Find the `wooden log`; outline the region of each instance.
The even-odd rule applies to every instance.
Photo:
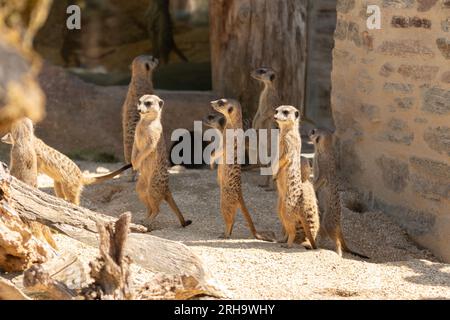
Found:
[[[12,205],[20,216],[26,220],[37,221],[54,229],[70,237],[95,247],[98,247],[98,235],[96,225],[97,221],[105,223],[112,222],[116,219],[72,204],[29,186],[0,170],[0,178],[9,181]],[[130,233],[126,248],[126,254],[130,255],[134,262],[151,271],[172,274],[185,274],[194,276],[198,279],[202,279],[206,276],[201,260],[188,247],[183,244],[145,234],[146,228],[140,225],[130,224]],[[0,192],[4,191],[0,185]]]
[[[23,291],[18,288],[10,281],[1,277],[0,278],[0,300],[31,300],[31,298],[27,296]]]
[[[48,194],[30,186],[4,172],[0,172],[0,180],[5,179],[10,181],[11,195],[11,201],[12,205],[21,217],[27,220],[33,221],[37,221],[63,233],[65,232],[58,225],[69,225],[95,233],[97,232],[96,225],[96,221],[109,222],[115,221],[114,218],[103,214],[94,212],[88,209],[76,206],[61,199]],[[134,232],[142,233],[147,231],[147,228],[141,225],[131,224],[130,229]]]
[[[127,213],[122,215],[114,224],[110,223],[106,224],[98,222],[97,226],[100,237],[100,257],[90,263],[90,275],[94,281],[88,288],[84,289],[82,293],[86,300],[130,300],[133,296],[131,292],[131,278],[130,267],[131,261],[130,257],[125,254],[125,246],[128,236],[131,214]]]
[[[277,71],[278,76],[275,82],[283,103],[293,105],[299,108],[303,106],[305,92],[307,29],[306,25],[307,9],[308,0],[215,0],[210,2],[210,31],[212,62],[212,71],[213,88],[216,93],[225,97],[239,99],[243,105],[244,117],[252,117],[256,111],[260,89],[257,82],[250,77],[250,73],[253,69],[263,66],[271,67]]]
[[[46,261],[54,255],[54,251],[52,247],[44,241],[36,238],[29,227],[20,217],[11,203],[11,199],[9,179],[11,177],[0,162],[0,270],[8,272],[16,272],[25,270],[34,263],[42,263]]]

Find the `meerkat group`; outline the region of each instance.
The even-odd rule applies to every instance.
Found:
[[[101,182],[112,178],[131,167],[138,176],[136,190],[138,197],[147,209],[148,220],[150,225],[159,213],[161,203],[165,200],[177,217],[182,227],[190,225],[193,221],[185,219],[174,199],[169,186],[169,163],[164,139],[162,119],[164,101],[153,93],[152,75],[159,61],[151,56],[138,56],[132,62],[132,78],[122,112],[124,158],[126,163],[123,167],[107,175],[96,177],[85,176],[73,161],[35,136],[33,124],[27,117],[15,123],[8,134],[2,138],[3,143],[11,144],[10,162],[12,175],[36,188],[38,173],[44,173],[54,180],[55,195],[79,206],[83,186]],[[311,131],[309,138],[315,146],[315,154],[312,173],[309,160],[301,156],[302,140],[300,133],[301,112],[293,106],[281,105],[279,96],[274,84],[276,72],[269,68],[258,68],[250,75],[264,85],[260,95],[258,109],[252,123],[252,129],[269,131],[279,129],[278,153],[279,157],[271,176],[265,178],[276,185],[278,196],[277,213],[282,225],[284,235],[278,240],[291,249],[299,231],[304,237],[302,245],[309,249],[316,249],[318,234],[327,234],[334,243],[339,256],[347,252],[363,258],[367,257],[348,248],[344,239],[341,223],[341,202],[336,174],[336,163],[332,146],[332,133],[318,129]],[[224,98],[210,102],[215,113],[203,117],[204,124],[216,130],[220,139],[218,146],[211,158],[211,169],[217,161],[217,180],[220,191],[220,211],[225,224],[223,237],[227,240],[231,237],[237,211],[241,211],[254,238],[266,241],[274,241],[276,236],[258,232],[243,198],[240,164],[238,160],[237,141],[231,141],[233,156],[229,159],[226,130],[243,130],[242,107],[237,100]],[[318,197],[319,192],[321,201],[319,208]],[[270,142],[267,146],[270,155]]]

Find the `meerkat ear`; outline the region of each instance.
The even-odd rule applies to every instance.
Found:
[[[159,103],[160,108],[162,108],[164,105],[164,101],[162,100],[160,100]]]
[[[275,74],[272,74],[270,77],[270,81],[274,82],[272,81],[274,81],[276,77]]]
[[[299,111],[296,111],[295,114],[295,118],[298,119],[300,115]]]
[[[147,71],[150,71],[150,65],[147,63],[145,63],[145,67]]]

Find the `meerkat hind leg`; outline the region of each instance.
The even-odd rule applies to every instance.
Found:
[[[66,200],[78,206],[80,203],[80,197],[82,188],[81,184],[80,186],[64,186],[64,184],[62,188],[66,198]]]
[[[228,203],[224,203],[224,201],[222,201],[221,207],[221,211],[224,219],[225,225],[225,231],[222,237],[221,238],[225,239],[229,239],[231,236],[233,229],[235,217],[237,213],[238,205],[237,203],[233,204]]]
[[[56,197],[61,198],[65,200],[66,198],[63,188],[61,183],[54,181],[54,190]]]
[[[169,205],[178,218],[182,227],[185,227],[193,223],[192,222],[191,220],[185,220],[183,215],[182,214],[173,198],[173,197],[170,191],[168,191],[165,198],[166,201]]]

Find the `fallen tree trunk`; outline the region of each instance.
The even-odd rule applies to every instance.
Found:
[[[0,162],[0,270],[8,272],[16,272],[25,270],[34,263],[42,263],[46,261],[54,255],[54,250],[45,242],[35,237],[28,225],[24,222],[11,204],[11,200],[9,180],[10,176]]]
[[[26,220],[37,221],[54,229],[70,237],[94,247],[98,247],[97,221],[104,223],[115,222],[114,218],[79,207],[29,186],[19,180],[0,170],[0,180],[9,181],[11,202],[20,217]],[[130,255],[134,262],[151,271],[178,275],[182,274],[191,275],[199,279],[204,279],[205,273],[201,261],[186,245],[145,234],[146,228],[140,225],[130,224],[130,233],[126,247],[126,254]],[[0,185],[0,192],[4,191]]]
[[[61,199],[48,194],[30,186],[4,172],[0,172],[0,180],[5,179],[10,181],[10,190],[12,204],[20,216],[27,220],[39,222],[63,233],[66,233],[58,225],[69,225],[81,229],[96,233],[97,232],[96,221],[107,222],[111,222],[116,220],[114,218],[100,213],[94,212],[88,209],[76,206]],[[147,228],[141,225],[131,224],[130,230],[134,232],[143,233],[147,231]]]
[[[1,277],[0,278],[0,300],[31,300],[31,298],[29,297],[18,288],[10,281]]]

